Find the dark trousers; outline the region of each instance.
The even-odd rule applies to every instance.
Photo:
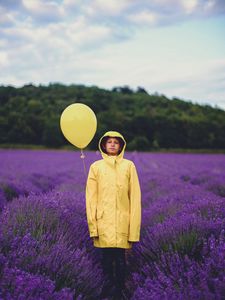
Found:
[[[126,266],[125,253],[125,249],[119,248],[102,248],[102,260],[103,272],[105,279],[108,283],[109,287],[115,287],[118,292],[119,290],[119,292],[123,290],[125,286]]]

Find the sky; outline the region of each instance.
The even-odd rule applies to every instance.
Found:
[[[123,86],[127,85],[134,90],[139,86],[145,88],[149,94],[162,94],[171,99],[175,97],[191,102],[225,109],[225,0],[52,0],[0,0],[0,85],[12,85],[18,87],[31,83],[36,85],[53,83],[74,84],[80,84],[108,89],[118,86]]]

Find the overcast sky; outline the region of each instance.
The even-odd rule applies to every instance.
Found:
[[[170,98],[178,97],[184,100],[190,100],[194,103],[207,104],[225,109],[225,0],[73,0],[0,0],[0,84],[7,85],[21,86],[28,83],[39,84],[47,84],[51,82],[82,84],[89,86],[95,85],[108,89],[117,86],[129,85],[134,90],[139,86],[143,87],[151,94],[157,92]]]

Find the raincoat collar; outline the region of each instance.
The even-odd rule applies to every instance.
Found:
[[[99,149],[104,160],[109,163],[113,165],[118,162],[120,162],[123,158],[126,145],[126,142],[124,138],[119,132],[115,131],[108,131],[100,138],[99,143]],[[102,139],[107,136],[108,137],[118,137],[122,139],[124,141],[124,145],[120,153],[116,156],[110,156],[108,155],[102,150],[101,145]]]

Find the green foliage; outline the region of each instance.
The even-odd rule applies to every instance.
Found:
[[[7,200],[10,201],[15,197],[18,197],[18,192],[17,192],[15,187],[5,184],[2,183],[1,182],[0,187],[2,190]]]
[[[196,259],[198,259],[199,253],[202,246],[198,238],[198,233],[194,230],[192,230],[188,232],[183,232],[179,235],[178,235],[176,239],[170,242],[166,243],[166,242],[162,244],[162,247],[163,251],[167,252],[172,248],[173,252],[177,252],[181,255],[184,255],[195,256]]]
[[[225,197],[225,184],[221,184],[217,183],[219,184],[214,184],[210,186],[209,187],[208,189],[212,191],[217,195],[222,196],[220,197]]]
[[[109,91],[94,86],[88,87],[81,85],[66,85],[56,83],[46,86],[35,86],[31,84],[18,88],[10,86],[0,86],[0,144],[40,145],[50,147],[60,147],[68,145],[60,130],[59,121],[61,113],[68,105],[78,102],[86,104],[92,108],[97,115],[98,123],[97,132],[88,149],[97,149],[98,140],[105,131],[112,130],[120,131],[127,139],[127,150],[140,150],[144,151],[166,149],[193,149],[197,150],[204,149],[225,149],[225,111],[205,105],[194,104],[189,101],[185,101],[175,98],[171,100],[163,95],[156,94],[149,95],[143,87],[138,87],[136,91],[132,90],[129,86],[116,87]]]
[[[150,148],[150,144],[148,140],[145,136],[137,136],[128,144],[128,148],[131,150],[133,150],[138,149],[142,151],[144,150],[148,150]]]

